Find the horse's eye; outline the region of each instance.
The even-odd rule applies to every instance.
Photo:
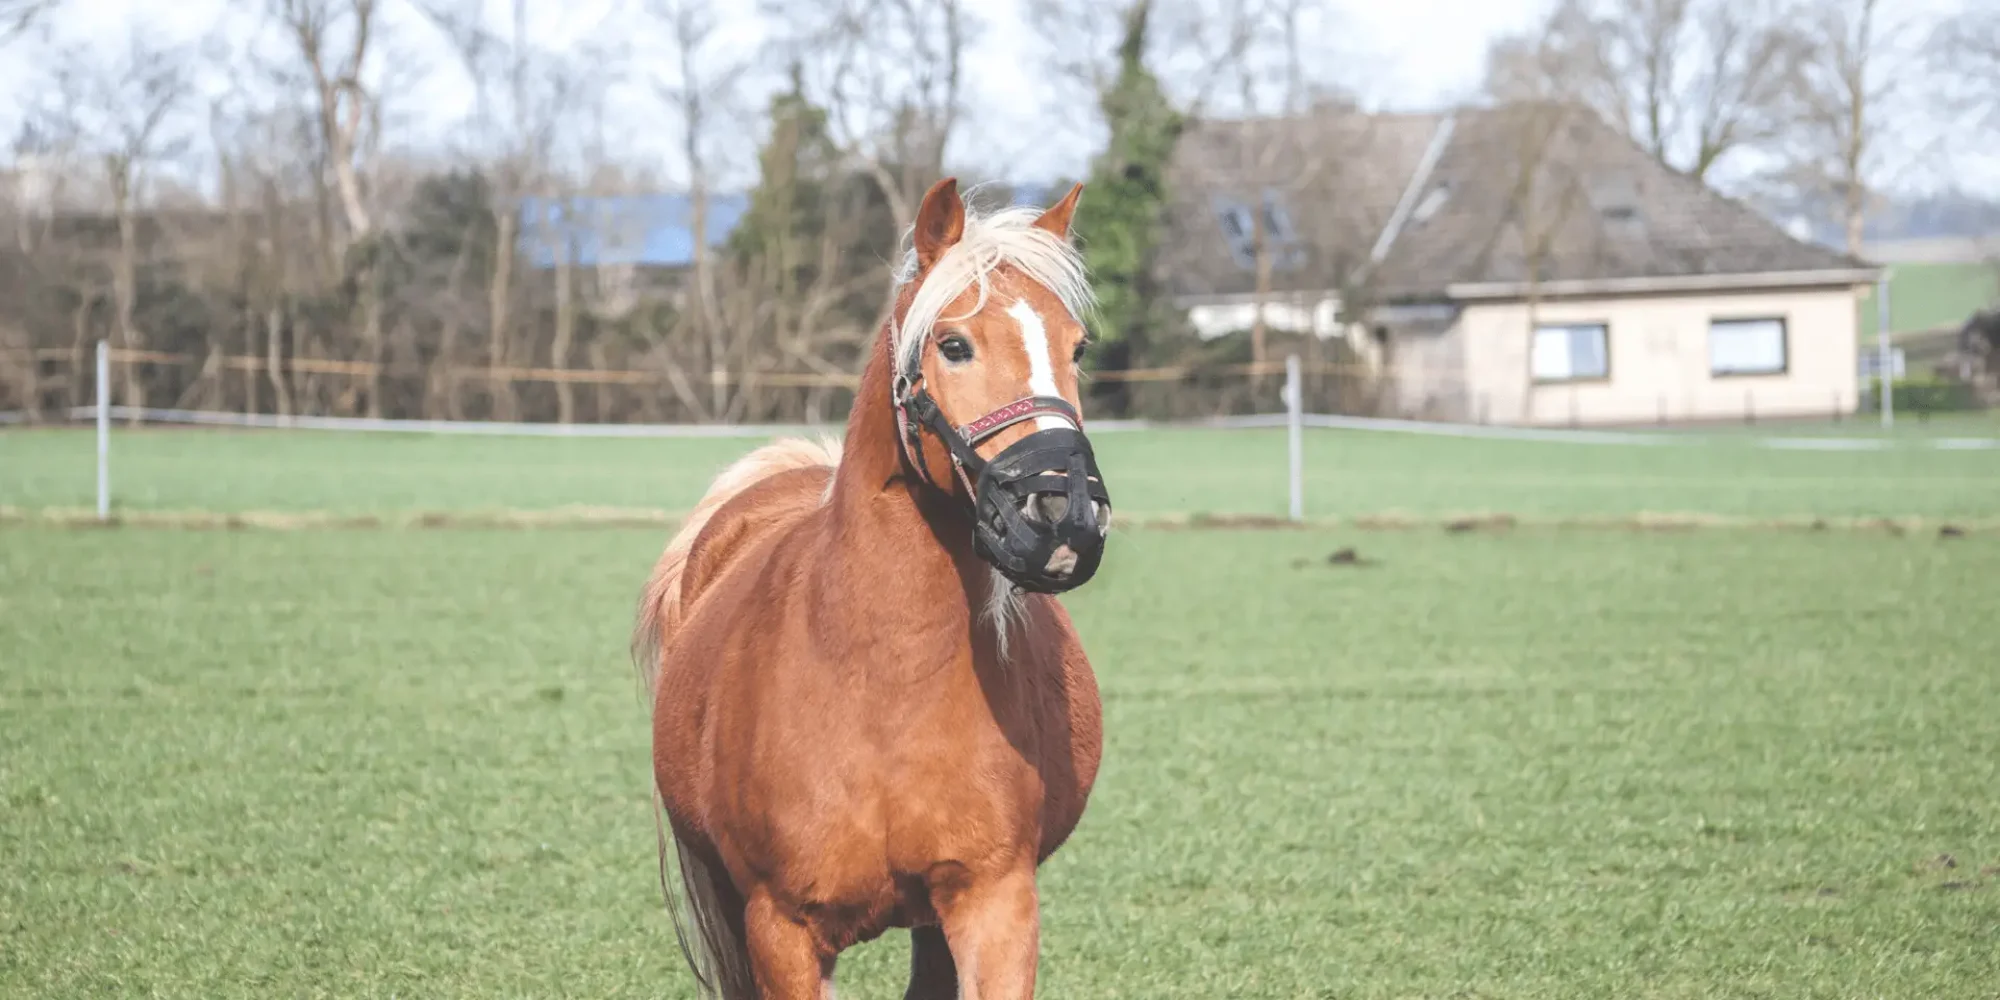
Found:
[[[972,345],[965,337],[957,335],[947,336],[940,344],[939,349],[941,354],[948,363],[961,364],[972,359],[974,353]]]
[[[1082,364],[1090,344],[1089,340],[1080,340],[1073,352],[1073,363],[1080,365]]]

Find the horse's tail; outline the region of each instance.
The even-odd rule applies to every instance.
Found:
[[[714,481],[667,545],[644,590],[632,639],[632,656],[650,699],[656,697],[660,654],[682,612],[682,577],[688,555],[697,537],[720,507],[761,480],[793,469],[838,466],[841,448],[840,442],[827,438],[814,441],[786,437],[756,449],[724,470]]]
[[[759,1000],[743,924],[744,902],[723,871],[696,855],[678,835],[673,836],[677,856],[681,899],[668,890],[666,871],[667,831],[662,823],[660,847],[661,881],[679,947],[695,978],[698,995],[708,1000]],[[663,806],[655,797],[656,820]],[[692,919],[683,917],[682,902]]]

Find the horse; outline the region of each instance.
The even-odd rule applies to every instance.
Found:
[[[720,473],[666,546],[643,591],[632,646],[652,701],[653,765],[664,890],[669,836],[678,859],[678,893],[667,892],[677,938],[702,994],[722,1000],[830,1000],[838,955],[895,927],[911,932],[909,999],[1023,1000],[1034,995],[1040,944],[1038,870],[1080,823],[1100,762],[1103,718],[1096,681],[1079,636],[1058,598],[1093,577],[1104,551],[1112,507],[1080,416],[1078,376],[1093,298],[1070,228],[1082,185],[1051,207],[973,212],[949,177],[927,191],[907,237],[890,314],[873,339],[841,442],[783,439],[757,449]]]

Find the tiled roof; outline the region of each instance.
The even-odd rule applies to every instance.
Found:
[[[1664,166],[1586,111],[1551,105],[1516,105],[1423,115],[1376,115],[1334,110],[1299,119],[1208,123],[1190,131],[1176,152],[1170,245],[1161,263],[1176,294],[1197,297],[1250,293],[1255,287],[1255,272],[1231,248],[1213,203],[1262,186],[1276,189],[1299,234],[1298,267],[1273,274],[1275,291],[1335,289],[1356,282],[1382,300],[1438,299],[1454,284],[1527,282],[1534,259],[1543,282],[1864,269],[1863,262],[1793,237],[1754,210]],[[1407,190],[1411,210],[1377,264],[1369,258]],[[1428,173],[1418,176],[1425,149],[1449,120],[1443,147]]]

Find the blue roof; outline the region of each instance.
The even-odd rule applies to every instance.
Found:
[[[624,264],[655,267],[690,266],[693,252],[691,198],[681,194],[590,196],[559,199],[533,197],[522,199],[520,248],[535,269],[555,267],[557,242],[567,236],[572,263],[581,267]],[[749,210],[749,196],[742,194],[719,194],[708,197],[707,246],[716,246],[725,241]]]
[[[691,198],[683,194],[644,194],[640,195],[582,196],[566,199],[530,197],[522,199],[519,248],[537,270],[555,267],[557,241],[567,234],[573,265],[583,267],[607,264],[672,268],[692,265]],[[707,226],[708,246],[722,244],[741,222],[751,203],[748,194],[718,194],[709,196]],[[1066,191],[1051,185],[1029,182],[1013,186],[1012,205],[1046,205]]]

